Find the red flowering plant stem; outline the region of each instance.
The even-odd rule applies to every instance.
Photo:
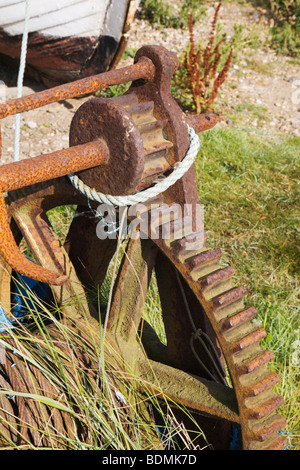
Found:
[[[224,37],[215,44],[216,34],[216,28],[221,2],[215,7],[215,11],[207,44],[205,48],[200,44],[196,46],[194,35],[194,26],[192,12],[189,16],[189,45],[188,52],[185,53],[183,64],[186,70],[185,83],[185,87],[189,89],[192,93],[193,99],[197,114],[210,109],[217,97],[218,91],[221,86],[224,82],[226,78],[232,58],[233,50],[231,49],[222,70],[217,71],[222,57],[221,46],[225,39]]]

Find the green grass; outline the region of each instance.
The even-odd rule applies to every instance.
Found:
[[[294,446],[299,449],[300,416],[299,355],[300,324],[299,317],[299,194],[299,172],[300,139],[281,136],[268,136],[258,132],[254,134],[242,129],[226,129],[213,130],[202,135],[202,146],[196,165],[200,202],[205,205],[205,228],[208,233],[208,243],[222,248],[224,253],[224,261],[235,268],[237,282],[246,286],[249,293],[248,302],[257,308],[259,320],[268,334],[263,344],[275,353],[274,368],[280,373],[282,380],[278,390],[285,398],[286,402],[282,412],[288,420],[287,430],[291,433],[291,439]]]
[[[292,65],[300,65],[300,59],[288,59],[287,62],[288,63]]]
[[[249,69],[253,70],[254,72],[270,76],[272,76],[272,72],[274,71],[274,63],[268,62],[264,62],[258,58],[256,57],[249,57],[246,60],[247,65],[245,66]]]
[[[265,106],[257,105],[250,103],[242,103],[235,105],[230,104],[230,109],[227,114],[230,119],[235,123],[243,122],[243,120],[248,119],[257,120],[258,123],[263,122],[270,121],[271,119],[268,110]]]
[[[139,14],[141,18],[150,22],[153,26],[163,28],[169,27],[176,28],[188,28],[189,14],[192,13],[194,21],[197,21],[205,15],[205,9],[201,0],[186,0],[183,2],[169,2],[165,0],[141,0]]]

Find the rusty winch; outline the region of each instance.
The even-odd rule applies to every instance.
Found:
[[[279,380],[278,374],[268,369],[268,364],[273,358],[272,352],[261,349],[260,342],[266,335],[266,331],[251,320],[258,314],[253,307],[245,308],[243,301],[247,289],[232,285],[233,268],[220,265],[221,249],[208,249],[205,243],[205,234],[197,222],[199,202],[194,167],[190,166],[179,179],[162,192],[156,194],[143,203],[142,214],[150,219],[143,237],[130,237],[115,285],[108,318],[104,318],[107,337],[115,346],[127,364],[135,365],[137,374],[151,386],[157,384],[172,403],[179,403],[188,408],[215,449],[228,449],[232,426],[239,430],[240,449],[283,449],[287,441],[279,431],[285,427],[285,421],[276,411],[284,400],[271,389]],[[95,219],[84,217],[88,207],[98,208],[99,201],[73,185],[71,175],[75,175],[83,188],[89,188],[91,193],[125,197],[125,203],[113,208],[118,214],[126,204],[126,198],[143,192],[169,177],[184,160],[190,146],[190,128],[197,134],[214,126],[219,118],[212,113],[186,117],[170,93],[171,78],[178,65],[178,57],[159,46],[144,46],[136,54],[133,65],[47,90],[0,105],[0,118],[34,109],[58,101],[90,94],[112,85],[132,82],[127,92],[122,96],[111,99],[92,97],[79,107],[71,123],[69,149],[1,166],[0,174],[1,196],[0,205],[1,301],[7,305],[10,299],[9,282],[11,270],[50,285],[58,303],[64,304],[64,299],[85,296],[92,285],[101,286],[117,245],[117,237],[97,237]],[[156,276],[167,343],[161,343],[152,331],[139,332],[145,298],[153,270]],[[77,204],[77,217],[72,221],[65,245],[60,246],[50,227],[46,214],[52,207]],[[75,324],[90,315],[91,328],[98,321],[88,302],[63,307],[64,315]],[[32,262],[22,255],[18,245],[23,237],[26,241],[37,263]],[[129,211],[124,213],[129,222],[135,219]],[[168,236],[162,236],[165,225],[169,228]],[[183,211],[169,211],[174,204]],[[201,334],[205,341],[195,341]],[[36,444],[39,437],[30,436]],[[3,416],[5,405],[1,402]]]

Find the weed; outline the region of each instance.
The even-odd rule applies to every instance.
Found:
[[[253,24],[249,29],[244,26],[246,25],[238,24],[234,24],[233,29],[234,27],[234,32],[233,37],[230,42],[231,47],[233,47],[234,51],[233,59],[235,59],[237,55],[238,51],[243,50],[243,52],[246,48],[257,49],[262,46],[262,41],[260,37],[260,33],[258,28],[256,24]]]
[[[300,4],[299,0],[269,0],[270,8],[273,18],[274,25],[270,28],[272,38],[271,45],[278,51],[282,53],[286,53],[293,56],[298,57],[300,56]]]
[[[163,0],[141,0],[140,11],[140,17],[149,21],[153,25],[159,27],[188,28],[189,14],[192,13],[196,22],[205,14],[205,8],[201,6],[203,2],[200,0],[186,0],[180,5],[175,2],[172,5]]]
[[[288,59],[287,62],[288,64],[295,65],[300,65],[300,59]]]
[[[100,97],[106,98],[110,98],[120,96],[124,94],[130,86],[132,82],[127,82],[127,83],[115,85],[111,86],[106,89],[99,91],[95,93],[95,96]]]
[[[152,24],[164,25],[168,24],[173,17],[172,8],[162,0],[141,0],[141,6],[140,4],[141,12],[140,14],[141,18],[146,19]]]
[[[134,58],[136,51],[137,50],[132,48],[126,47],[124,52],[122,56],[122,59],[125,60],[129,57]]]
[[[185,93],[189,92],[190,102],[184,107],[190,107],[198,113],[206,110],[210,110],[217,97],[218,91],[224,82],[232,59],[233,49],[231,46],[226,59],[222,64],[222,55],[224,58],[224,52],[221,48],[225,40],[225,36],[216,41],[216,28],[219,10],[221,6],[220,2],[215,8],[215,12],[208,40],[205,47],[201,44],[195,45],[193,25],[193,15],[190,13],[189,22],[189,30],[190,36],[188,50],[183,56],[182,61],[182,65],[179,69],[174,78],[175,89],[180,98],[178,91],[183,89]]]

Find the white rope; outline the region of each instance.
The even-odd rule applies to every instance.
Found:
[[[20,63],[18,76],[17,87],[17,98],[22,97],[23,87],[24,74],[26,61],[27,50],[28,34],[28,27],[30,15],[30,0],[25,0],[25,15],[24,28],[21,47]],[[14,149],[14,161],[19,161],[20,143],[20,114],[17,114],[15,118],[15,126]]]
[[[155,184],[154,186],[133,195],[123,196],[112,196],[101,193],[83,183],[76,174],[72,174],[68,175],[70,180],[76,189],[85,195],[89,199],[105,204],[109,204],[115,206],[123,207],[145,202],[150,199],[160,194],[165,191],[184,175],[193,163],[200,147],[200,141],[198,136],[192,128],[188,126],[190,141],[190,146],[183,160],[174,165],[174,169],[170,175]]]

